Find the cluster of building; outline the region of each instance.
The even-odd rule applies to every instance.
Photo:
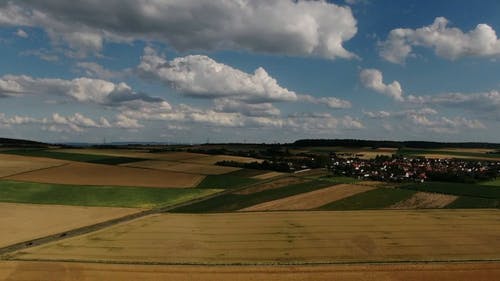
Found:
[[[477,161],[454,159],[431,159],[420,157],[416,158],[396,156],[389,157],[384,156],[373,159],[361,159],[356,157],[344,158],[332,152],[330,159],[329,169],[333,174],[352,177],[384,181],[407,182],[411,181],[416,182],[423,182],[427,180],[465,182],[494,179],[500,174],[500,161]]]

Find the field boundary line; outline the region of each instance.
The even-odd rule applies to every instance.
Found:
[[[41,171],[50,169],[57,168],[72,164],[72,162],[66,162],[68,163],[64,163],[53,166],[36,169],[28,171],[18,173],[5,176],[1,177],[0,178],[1,179],[7,179],[10,177],[18,176],[21,175],[33,172]]]
[[[469,264],[480,263],[484,264],[491,263],[495,264],[500,263],[500,259],[478,259],[450,260],[414,260],[392,261],[378,261],[374,260],[370,261],[336,261],[314,262],[303,262],[299,261],[295,262],[261,262],[247,263],[243,262],[223,263],[184,262],[166,262],[132,261],[94,260],[68,259],[27,259],[7,258],[5,259],[0,259],[0,261],[40,262],[55,262],[78,263],[101,264],[132,265],[143,265],[180,266],[193,266],[216,267],[222,266],[235,267],[247,267],[262,266],[277,267],[300,266],[314,266],[337,265],[403,265],[444,264]]]

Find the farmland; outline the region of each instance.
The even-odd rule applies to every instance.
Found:
[[[346,277],[369,273],[391,281],[397,274],[406,280],[423,280],[423,276],[451,278],[456,281],[477,269],[500,275],[498,263],[490,267],[485,263],[446,263],[465,261],[498,261],[498,223],[500,194],[498,180],[480,181],[474,184],[444,182],[402,183],[375,181],[336,175],[323,168],[304,169],[294,173],[220,166],[214,164],[223,160],[248,162],[261,161],[252,157],[144,149],[80,148],[82,149],[6,150],[7,154],[0,154],[0,211],[7,215],[0,220],[9,230],[3,233],[4,242],[0,247],[81,228],[81,232],[62,238],[51,238],[33,246],[6,250],[0,259],[0,278],[49,280],[51,272],[65,271],[68,278],[124,279],[131,278],[146,280],[168,279],[183,280],[189,267],[189,280],[221,280],[213,274],[223,274],[227,280],[243,280],[247,277],[262,276],[263,280],[296,280]],[[366,154],[391,153],[397,150],[381,148]],[[104,222],[102,227],[85,227]],[[471,153],[487,153],[483,151],[467,151]],[[121,218],[119,223],[108,220]]]
[[[302,193],[324,188],[331,185],[331,183],[319,181],[311,181],[303,183],[289,185],[278,188],[265,190],[248,194],[237,194],[240,192],[224,194],[223,195],[190,205],[181,207],[173,210],[175,212],[192,212],[196,213],[211,212],[219,212],[234,211],[265,202],[291,196]],[[250,189],[255,188],[252,185]]]
[[[257,182],[258,180],[250,178],[247,178],[230,175],[209,175],[204,178],[197,186],[199,188],[233,188],[242,186]]]
[[[396,152],[400,155],[411,156],[422,156],[430,158],[456,158],[467,159],[490,160],[500,160],[500,154],[495,153],[491,153],[493,150],[461,149],[441,149],[437,150],[429,149],[401,149]]]
[[[475,197],[496,199],[500,199],[500,188],[497,188],[489,186],[472,184],[457,183],[439,182],[429,182],[422,184],[405,184],[400,187],[411,190],[415,190],[456,195]]]
[[[141,211],[140,209],[124,208],[81,207],[71,206],[22,204],[4,203],[0,203],[0,224],[2,227],[0,234],[0,247],[1,247],[68,230],[108,220],[133,213]]]
[[[60,152],[56,150],[49,150],[27,149],[24,150],[10,150],[2,151],[2,153],[16,155],[33,157],[37,157],[57,159],[63,160],[83,162],[93,163],[100,164],[111,164],[113,165],[138,161],[143,160],[139,158],[127,157],[119,157],[103,155],[91,154],[72,153]]]
[[[330,203],[320,207],[320,209],[325,210],[351,210],[374,209],[379,209],[386,208],[401,201],[408,199],[415,194],[415,191],[409,190],[396,189],[388,188],[379,188],[365,192]]]
[[[30,157],[21,156],[13,155],[0,154],[0,177],[4,177],[25,172],[52,167],[58,166],[67,163],[64,161],[44,158]]]
[[[52,168],[25,173],[6,178],[11,180],[61,184],[92,185],[136,186],[167,188],[184,188],[195,187],[205,178],[201,175],[196,175],[176,172],[134,168],[128,167],[75,162],[69,164]]]
[[[453,195],[441,194],[437,193],[417,192],[407,199],[396,203],[394,205],[387,207],[390,209],[402,209],[425,208],[442,208],[448,206],[452,203],[458,199],[458,197]]]
[[[148,281],[165,280],[188,281],[237,281],[248,280],[287,281],[315,280],[320,281],[343,280],[351,281],[358,280],[365,280],[369,276],[369,280],[392,281],[396,280],[449,281],[496,280],[500,277],[499,264],[494,262],[460,263],[427,263],[415,264],[411,263],[385,264],[316,265],[312,266],[297,265],[289,266],[224,266],[182,265],[178,266],[172,265],[136,265],[63,262],[2,261],[0,265],[0,279],[8,281],[22,280],[31,281],[53,281],[55,276],[62,280],[85,280],[89,281],[112,280],[139,280]]]
[[[0,181],[0,201],[7,202],[47,204],[72,205],[83,206],[133,207],[144,208],[163,207],[176,204],[200,197],[220,191],[216,189],[178,189],[156,188],[134,187],[100,186],[64,185],[9,181]]]
[[[136,162],[129,164],[125,165],[131,167],[146,168],[160,170],[164,170],[176,172],[181,172],[186,173],[208,175],[217,175],[224,174],[240,170],[240,168],[228,167],[212,165],[208,165],[192,163],[176,162],[171,161],[151,160],[144,161]]]
[[[242,209],[242,211],[253,211],[276,210],[302,210],[313,209],[344,198],[352,196],[359,193],[374,189],[375,187],[356,185],[341,184],[334,186],[296,195],[262,203]]]
[[[482,261],[500,259],[498,235],[500,227],[497,223],[500,210],[444,210],[390,211],[321,212],[283,212],[261,213],[257,212],[222,214],[163,214],[153,215],[107,228],[96,232],[19,251],[8,255],[8,259],[33,260],[108,261],[110,262],[184,264],[292,264],[422,261]]]

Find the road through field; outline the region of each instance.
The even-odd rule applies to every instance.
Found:
[[[61,232],[84,226],[89,225],[140,212],[143,209],[123,208],[95,207],[65,206],[55,205],[18,204],[14,203],[0,203],[0,225],[1,229],[0,234],[0,247]]]
[[[245,264],[252,265],[273,264],[354,263],[420,261],[476,261],[499,260],[500,210],[425,210],[413,211],[385,210],[381,211],[304,212],[266,212],[203,214],[156,214],[84,235],[10,253],[6,257],[10,259],[27,260],[60,260],[140,263],[181,264]]]
[[[325,281],[337,280],[354,281],[368,280],[389,281],[479,281],[500,280],[500,263],[462,263],[408,264],[334,265],[306,266],[214,266],[169,266],[147,265],[101,264],[96,263],[32,262],[2,261],[0,265],[0,280],[11,281],[53,281],[55,276],[60,280],[68,281],[129,280],[153,281],[160,280],[191,281],[232,281],[255,280],[278,281],[302,281],[306,280]]]

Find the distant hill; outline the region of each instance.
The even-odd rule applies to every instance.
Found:
[[[459,142],[455,143],[443,142],[414,141],[387,141],[369,140],[347,139],[303,139],[295,141],[292,145],[300,147],[323,146],[359,147],[380,147],[401,148],[401,147],[416,148],[479,148],[500,149],[500,144],[496,143],[467,142]]]
[[[36,141],[20,139],[2,138],[0,138],[0,148],[1,146],[8,147],[47,147],[50,145],[48,144]]]

